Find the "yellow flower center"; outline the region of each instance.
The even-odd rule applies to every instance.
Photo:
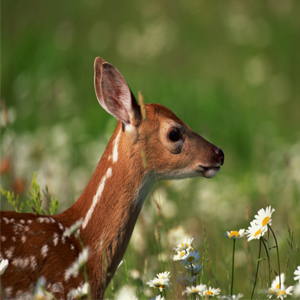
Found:
[[[184,244],[181,244],[181,248],[186,247],[188,248],[190,246],[186,243],[182,243]]]
[[[186,252],[182,251],[179,256],[182,257],[185,253]]]
[[[254,235],[255,237],[259,235],[261,233],[261,229],[259,229]]]
[[[196,258],[192,256],[191,256],[187,258],[187,262],[191,262]]]
[[[190,292],[192,293],[190,294],[198,293],[198,290],[194,288],[193,289],[192,288]]]
[[[267,216],[267,217],[264,218],[262,222],[263,227],[264,226],[267,225],[270,219],[271,218]]]
[[[213,292],[208,290],[207,292],[206,290],[206,295],[213,295]]]
[[[280,285],[279,282],[276,286],[276,289],[280,289]]]
[[[237,231],[231,231],[229,235],[229,239],[230,238],[234,236],[235,239],[239,236],[239,232]]]
[[[281,290],[277,292],[277,296],[286,295],[286,292],[283,290]]]

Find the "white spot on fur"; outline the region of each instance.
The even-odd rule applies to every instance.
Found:
[[[34,221],[31,220],[27,220],[27,223],[30,224]]]
[[[54,246],[57,246],[59,239],[59,235],[56,233],[54,233],[54,237],[53,240]]]
[[[37,266],[37,264],[36,259],[34,255],[31,255],[29,259],[30,259],[30,265],[33,270],[36,270]]]
[[[5,236],[1,236],[1,240],[2,242],[6,241],[6,237]]]
[[[59,293],[63,293],[64,289],[63,285],[61,284],[63,283],[54,283],[51,288],[50,291],[52,294]]]
[[[27,236],[26,235],[22,235],[21,241],[24,243],[26,242],[27,238]]]
[[[7,258],[10,259],[13,257],[13,253],[15,249],[15,247],[11,246],[8,250],[4,250],[6,251],[4,252]]]
[[[64,231],[64,226],[60,223],[58,223],[59,228],[63,231]]]
[[[110,168],[109,167],[106,173],[102,179],[99,185],[96,193],[93,199],[92,205],[87,213],[82,225],[83,228],[85,228],[88,222],[91,217],[95,207],[98,202],[98,201],[100,198],[104,189],[106,180],[112,175],[112,169]]]
[[[20,220],[21,225],[22,224],[25,224],[25,220],[21,219],[23,220]]]
[[[32,296],[31,292],[26,291],[18,290],[16,294],[14,296],[14,300],[32,300]]]
[[[7,224],[9,224],[9,219],[5,217],[3,217],[3,221]]]
[[[15,236],[13,236],[12,239],[13,242],[17,242],[15,241],[17,240]]]
[[[9,299],[12,295],[13,287],[9,287],[5,288],[5,294]]]
[[[47,244],[46,244],[42,247],[41,252],[41,254],[44,259],[48,254],[49,248]]]
[[[27,268],[29,266],[30,262],[29,258],[25,258],[25,259],[18,257],[16,258],[14,258],[12,262],[12,266],[13,265],[18,268]]]
[[[40,217],[37,219],[38,224],[39,223],[42,223],[46,220],[44,218]]]

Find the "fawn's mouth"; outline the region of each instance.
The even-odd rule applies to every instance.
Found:
[[[202,176],[207,178],[211,178],[215,176],[219,171],[220,170],[220,166],[207,167],[200,165],[198,165],[198,172],[201,173]]]

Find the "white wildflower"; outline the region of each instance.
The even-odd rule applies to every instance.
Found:
[[[267,207],[266,207],[265,211],[263,208],[258,211],[257,215],[255,215],[255,219],[254,222],[262,227],[269,225],[271,225],[272,220],[271,218],[272,214],[275,210],[273,207],[272,209],[271,206]]]
[[[71,226],[64,231],[63,236],[66,237],[70,237],[72,235],[77,233],[82,223],[82,219],[80,219]]]
[[[207,289],[205,284],[200,284],[200,285],[188,287],[182,292],[182,295],[186,294],[189,295],[195,295],[200,293]]]
[[[192,251],[192,243],[194,239],[195,238],[190,238],[192,239],[185,239],[183,243],[178,244],[177,246],[173,248],[173,250],[179,252],[183,251],[190,252],[191,249]]]
[[[225,231],[227,232],[223,235],[231,239],[236,239],[236,240],[244,236],[245,236],[245,229],[241,229],[238,231],[234,231],[236,230],[230,231]]]
[[[292,293],[291,293],[294,287],[292,286],[285,288],[284,282],[285,280],[285,276],[283,272],[280,276],[276,276],[275,280],[273,280],[271,287],[268,291],[268,295],[266,295],[270,298],[272,298],[273,295],[275,295],[282,300],[288,296],[286,295],[292,295]]]
[[[89,285],[86,281],[86,283],[84,283],[82,287],[78,287],[77,289],[72,289],[71,292],[71,296],[76,299],[82,299],[86,297],[87,296],[88,296],[89,289]]]
[[[294,280],[298,281],[297,280],[300,282],[300,266],[297,266],[297,268],[294,272],[294,275],[296,275],[294,278]]]
[[[157,278],[155,278],[147,282],[147,284],[151,287],[157,288],[161,291],[162,291],[169,288],[171,284],[170,279],[170,272],[167,271],[162,273],[157,274]]]
[[[78,274],[81,268],[87,263],[89,251],[87,248],[84,248],[82,252],[79,255],[77,260],[66,270],[65,274],[67,281],[70,277],[74,276],[75,278]]]
[[[262,227],[261,225],[257,224],[253,221],[252,221],[249,226],[247,232],[248,238],[247,240],[249,241],[255,239],[260,239],[268,229],[267,225]]]
[[[173,261],[180,261],[187,257],[188,253],[184,250],[181,251],[177,253],[177,254],[173,256]]]
[[[198,259],[199,261],[200,256],[199,252],[195,251],[191,252],[185,257],[185,258],[181,260],[181,263],[184,265],[193,264],[197,263]]]
[[[219,294],[221,291],[221,289],[219,288],[215,288],[209,287],[209,288],[205,290],[200,293],[200,296],[205,297],[211,297],[219,295]]]
[[[7,268],[9,264],[9,261],[7,259],[3,259],[2,261],[1,259],[0,266],[0,275],[2,275],[5,271]]]

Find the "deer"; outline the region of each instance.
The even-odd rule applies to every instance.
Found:
[[[72,273],[72,266],[83,252],[83,247],[89,251],[85,266],[90,288],[91,299],[103,299],[104,293],[124,255],[132,234],[136,222],[146,198],[158,181],[199,177],[211,178],[217,174],[224,161],[224,152],[200,136],[174,114],[171,110],[160,104],[150,104],[138,103],[125,80],[117,68],[100,57],[96,57],[94,64],[94,83],[96,96],[102,108],[118,120],[113,134],[89,182],[79,198],[67,210],[55,215],[41,215],[34,213],[19,213],[11,211],[2,211],[0,220],[1,230],[1,245],[0,260],[8,259],[8,267],[1,277],[2,294],[8,299],[31,299],[33,290],[39,278],[43,277],[45,281],[45,289],[57,299],[73,299],[72,291],[85,283],[85,277],[82,271]],[[66,231],[78,222],[78,234],[65,235]]]

